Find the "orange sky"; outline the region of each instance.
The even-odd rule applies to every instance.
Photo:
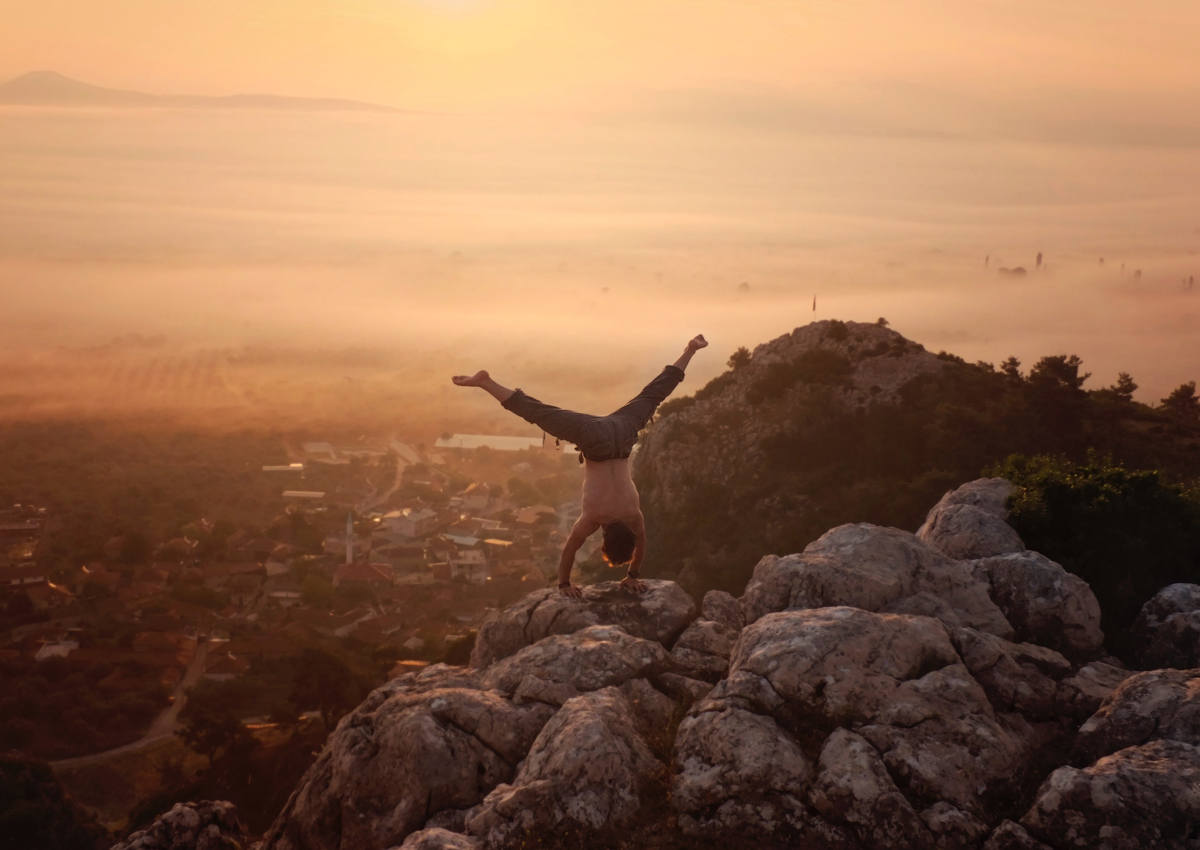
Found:
[[[894,79],[953,90],[1019,94],[1048,87],[1133,92],[1193,92],[1200,84],[1200,5],[1190,0],[1164,0],[1136,6],[1115,0],[993,0],[965,3],[958,0],[639,0],[215,0],[40,0],[34,4],[5,0],[0,17],[0,78],[46,68],[102,85],[174,93],[218,94],[248,92],[350,97],[418,109],[475,109],[522,103],[586,106],[635,90],[758,85],[817,94],[875,79]]]
[[[0,0],[0,82],[34,70],[53,70],[95,85],[167,94],[263,93],[360,99],[411,110],[408,114],[0,106],[0,354],[32,371],[0,371],[0,399],[51,383],[27,377],[59,371],[68,403],[87,352],[133,333],[165,341],[155,358],[257,346],[384,349],[405,362],[433,363],[407,391],[438,399],[446,373],[497,364],[512,381],[568,394],[566,404],[608,406],[698,330],[713,339],[715,356],[696,363],[696,382],[714,375],[737,345],[753,346],[814,319],[888,320],[913,340],[978,360],[1079,353],[1100,386],[1131,370],[1149,402],[1200,374],[1200,291],[1186,285],[1200,270],[1200,3],[1024,0],[246,0]],[[1047,265],[1025,278],[999,278],[998,266],[1031,266],[1042,251]],[[595,316],[620,317],[599,343],[577,344],[598,329]],[[291,395],[308,367],[278,378]]]

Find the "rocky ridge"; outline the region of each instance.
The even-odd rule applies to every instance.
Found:
[[[470,668],[438,665],[383,685],[341,723],[266,837],[266,850],[497,850],[533,846],[575,846],[588,834],[605,846],[639,846],[634,829],[652,830],[678,844],[702,840],[733,846],[830,848],[953,848],[1196,847],[1200,834],[1200,669],[1132,673],[1104,653],[1099,607],[1087,584],[1023,545],[1003,520],[1007,481],[974,481],[943,497],[917,534],[860,524],[835,527],[798,554],[763,557],[741,599],[711,591],[699,607],[671,581],[653,581],[641,597],[606,583],[589,588],[579,603],[540,590],[507,609],[480,631]],[[1145,617],[1150,630],[1180,613],[1164,602]]]

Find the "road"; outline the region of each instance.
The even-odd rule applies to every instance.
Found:
[[[209,643],[200,643],[186,672],[173,692],[174,700],[153,722],[143,737],[129,744],[102,752],[83,756],[50,762],[52,768],[72,768],[105,761],[111,758],[141,749],[174,736],[178,723],[178,716],[186,702],[186,690],[197,684],[203,673]]]

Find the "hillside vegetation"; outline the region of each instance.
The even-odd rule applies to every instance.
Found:
[[[668,401],[644,440],[634,467],[652,540],[646,569],[653,575],[678,578],[696,595],[715,588],[739,592],[762,555],[798,552],[828,529],[847,522],[865,522],[914,530],[942,493],[1019,454],[1085,464],[1090,456],[1111,458],[1100,477],[1117,475],[1116,469],[1153,470],[1153,482],[1176,486],[1200,477],[1200,425],[1193,385],[1184,385],[1157,407],[1132,400],[1137,384],[1126,374],[1109,387],[1087,389],[1090,377],[1077,356],[1048,355],[1026,370],[1015,358],[1000,364],[970,363],[945,352],[933,355],[881,323],[875,325],[822,321],[730,358],[730,369],[691,396]],[[1027,501],[1018,505],[1015,523],[1029,545],[1078,569],[1085,549],[1057,538],[1038,522],[1062,523],[1067,512],[1051,489],[1051,507],[1034,510]],[[1161,570],[1111,586],[1139,596],[1109,615],[1123,622],[1163,574]],[[1063,538],[1085,536],[1112,519],[1099,514],[1080,525],[1060,526]],[[1128,560],[1132,542],[1108,556],[1104,572],[1118,571],[1121,557],[1133,572],[1144,559]],[[1069,469],[1044,460],[1034,463],[1014,461],[1025,472]],[[1114,534],[1162,536],[1162,529],[1128,527]],[[1151,479],[1130,475],[1120,492],[1127,493]],[[1118,511],[1121,523],[1136,523],[1137,509]],[[1180,554],[1174,563],[1198,568],[1193,555]]]

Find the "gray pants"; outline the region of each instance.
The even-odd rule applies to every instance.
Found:
[[[658,406],[684,378],[684,371],[670,364],[634,398],[615,412],[602,417],[575,412],[546,404],[525,394],[519,388],[503,403],[504,407],[556,438],[576,445],[583,458],[596,462],[629,457],[637,440],[638,434],[649,420]]]

